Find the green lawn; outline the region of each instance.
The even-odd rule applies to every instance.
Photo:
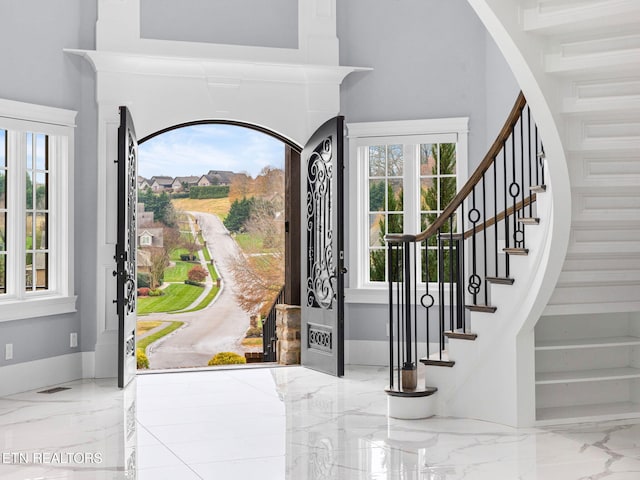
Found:
[[[175,321],[163,329],[136,342],[136,349],[142,349],[146,354],[146,349],[150,344],[167,335],[183,325],[184,322]]]
[[[184,311],[178,313],[183,313],[190,312],[198,311],[208,306],[218,293],[219,289],[215,284],[211,290],[203,300],[195,307],[189,310]],[[177,313],[179,312],[175,312],[173,313]]]
[[[260,237],[246,233],[239,233],[235,235],[235,239],[238,244],[243,251],[248,252],[256,252],[262,250],[262,240]]]
[[[212,281],[216,281],[218,277],[217,273],[214,267],[214,266],[209,263],[208,262],[207,266],[209,273],[211,277]]]
[[[164,291],[165,295],[158,297],[138,297],[137,311],[139,315],[143,315],[151,313],[166,312],[181,310],[187,307],[196,300],[202,292],[202,287],[183,284],[170,284]]]
[[[187,249],[181,248],[176,248],[178,249],[174,249],[171,253],[170,258],[173,261],[180,261],[180,255],[187,255],[188,253]]]
[[[165,269],[164,280],[166,282],[182,282],[188,278],[188,272],[195,264],[187,262],[180,261],[176,261],[175,266]]]

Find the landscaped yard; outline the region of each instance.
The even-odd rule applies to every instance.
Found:
[[[160,321],[139,321],[137,322],[136,335],[138,336],[143,334],[159,326],[164,322]]]
[[[188,273],[191,268],[198,264],[193,263],[180,261],[176,261],[174,266],[170,267],[165,270],[164,279],[165,282],[182,282],[188,278]]]
[[[138,297],[137,311],[139,315],[143,315],[151,313],[166,312],[181,310],[186,308],[197,299],[202,292],[204,288],[196,286],[183,284],[171,284],[164,290],[164,295],[156,297]]]

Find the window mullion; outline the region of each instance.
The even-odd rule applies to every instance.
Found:
[[[8,135],[7,161],[8,167],[8,195],[7,230],[7,293],[19,299],[24,298],[25,272],[26,217],[25,198],[25,188],[26,170],[25,166],[26,146],[26,136],[24,132],[9,130]]]

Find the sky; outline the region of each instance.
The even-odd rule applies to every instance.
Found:
[[[139,149],[138,174],[148,179],[153,176],[199,176],[211,170],[228,170],[236,172],[245,172],[255,178],[264,166],[284,167],[284,143],[258,131],[238,126],[217,124],[205,124],[185,127],[169,131],[140,144]]]

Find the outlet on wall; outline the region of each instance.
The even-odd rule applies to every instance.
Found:
[[[70,332],[70,347],[73,348],[77,347],[78,345],[78,339],[77,334],[76,332],[72,332],[71,334]]]
[[[5,360],[9,360],[13,359],[13,344],[10,343],[5,345]]]

